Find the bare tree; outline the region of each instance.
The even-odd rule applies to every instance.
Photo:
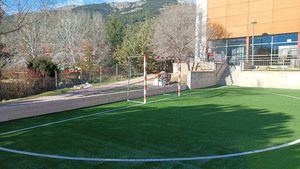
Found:
[[[154,33],[152,41],[152,45],[155,53],[160,59],[165,59],[174,60],[178,62],[184,62],[189,63],[190,58],[194,57],[194,53],[195,43],[194,39],[195,33],[195,6],[188,4],[181,5],[175,5],[167,7],[157,19],[156,18],[154,29]]]
[[[91,15],[91,19],[89,21],[90,26],[88,34],[86,51],[86,59],[85,66],[88,66],[89,76],[89,78],[92,82],[93,78],[93,73],[91,73],[97,69],[98,69],[100,74],[101,70],[101,66],[105,66],[106,64],[110,62],[111,57],[109,57],[109,53],[110,49],[107,40],[106,42],[105,23],[100,13],[93,13],[93,15]]]
[[[224,39],[230,37],[231,34],[221,25],[210,21],[208,23],[207,36],[207,40],[210,41],[221,39]]]
[[[30,13],[31,13],[38,10],[41,11],[45,11],[51,8],[52,5],[51,0],[0,0],[0,36],[4,35],[21,30],[24,26],[30,23],[32,23],[32,21],[28,20],[27,19]]]
[[[155,23],[154,34],[152,40],[152,47],[155,53],[159,59],[172,60],[179,62],[183,62],[187,63],[188,69],[193,70],[197,68],[194,61],[195,53],[195,28],[196,24],[195,20],[196,16],[196,6],[191,4],[184,4],[180,5],[174,5],[166,8],[162,13],[156,20]],[[225,38],[229,36],[229,33],[220,25],[215,23],[209,22],[206,29],[206,34],[201,36],[205,36],[206,41]],[[206,48],[208,45],[203,44],[199,47]],[[191,65],[190,63],[194,63]]]
[[[47,18],[45,14],[43,13],[39,13],[37,14],[32,14],[28,15],[26,19],[30,24],[24,25],[24,26],[20,31],[19,35],[21,36],[21,41],[23,45],[25,55],[30,56],[28,57],[34,58],[42,55],[41,52],[42,50],[42,46],[44,42],[43,40],[47,40],[43,38],[48,36],[47,35],[45,31],[46,30]]]
[[[56,35],[54,41],[56,45],[56,50],[57,52],[54,57],[54,61],[63,66],[75,66],[80,60],[80,58],[83,54],[82,47],[83,43],[87,40],[87,36],[90,30],[91,26],[91,16],[87,13],[75,13],[69,10],[67,11],[59,11],[56,17],[57,21],[54,28]]]
[[[106,41],[105,24],[101,14],[99,13],[94,13],[92,16],[90,25],[91,25],[88,38],[90,43],[91,43],[92,49],[92,53],[94,60],[93,62],[98,65],[102,64],[103,62],[107,62],[108,57],[110,48],[108,42]]]

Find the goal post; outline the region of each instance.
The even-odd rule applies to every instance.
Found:
[[[131,102],[134,100],[130,100],[130,95],[131,89],[130,87],[131,83],[132,71],[132,62],[131,64],[132,58],[139,58],[143,57],[143,84],[144,82],[143,87],[143,99],[144,99],[142,103],[145,104],[147,103],[147,56],[145,55],[143,56],[130,56],[128,59],[128,78],[127,95],[127,101],[131,101]],[[133,101],[139,103],[141,102]]]
[[[178,94],[179,98],[181,95],[181,62],[179,65],[178,72],[179,70],[178,83],[178,92],[177,90]]]
[[[149,58],[146,54],[142,56],[130,56],[128,59],[128,68],[127,97],[127,101],[142,104],[147,104],[148,98],[148,94],[153,95],[153,93],[160,93],[163,95],[170,95],[165,93],[169,92],[173,90],[169,88],[174,88],[175,86],[175,92],[176,90],[176,83],[170,84],[169,84],[167,79],[169,78],[168,76],[170,75],[170,80],[168,81],[171,81],[171,76],[173,80],[174,79],[176,78],[175,82],[177,81],[178,86],[177,87],[177,97],[181,96],[181,81],[182,83],[181,74],[181,69],[176,75],[174,74],[168,73],[165,71],[160,71],[160,69],[156,70],[156,72],[159,71],[159,73],[152,74],[148,72],[148,62]],[[136,94],[141,91],[144,94]],[[137,71],[137,70],[140,72],[132,72],[132,70]],[[132,78],[134,74],[132,73],[135,73],[135,78]],[[164,76],[161,72],[166,72],[165,73]],[[140,64],[135,64],[137,63],[136,60]],[[166,75],[168,75],[167,77],[163,77]],[[138,101],[134,99],[139,99],[139,101]],[[137,97],[137,95],[139,95],[139,97]],[[153,82],[153,84],[150,83]]]

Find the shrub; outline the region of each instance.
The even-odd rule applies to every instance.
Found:
[[[30,61],[27,65],[28,69],[31,69],[37,72],[40,72],[44,77],[48,76],[49,77],[55,77],[55,71],[58,71],[58,68],[57,64],[53,63],[52,61],[47,58],[42,58],[38,57],[40,58],[35,58]]]

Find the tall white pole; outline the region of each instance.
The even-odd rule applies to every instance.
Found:
[[[274,41],[274,37],[272,34],[271,39],[271,66],[273,65],[272,61],[273,63],[273,47]]]
[[[181,63],[180,60],[178,66],[179,64],[178,68],[179,67],[178,69],[179,71],[178,82],[178,96],[181,96]]]
[[[148,56],[144,55],[144,104],[148,103],[147,102],[147,57]]]
[[[196,17],[195,40],[195,60],[199,62],[205,60],[206,56],[207,41],[206,34],[207,28],[206,30],[207,24],[207,11],[208,6],[207,4],[207,0],[196,0]]]
[[[255,48],[254,44],[255,42],[254,37],[255,39],[255,26],[257,23],[258,22],[255,21],[251,22],[251,23],[253,27],[252,28],[252,66],[254,66],[254,62]]]

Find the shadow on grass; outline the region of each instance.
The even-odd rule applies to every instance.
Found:
[[[146,106],[88,118],[42,129],[38,129],[21,134],[16,137],[11,137],[1,138],[2,145],[4,144],[8,147],[24,150],[38,152],[71,156],[97,157],[116,158],[158,158],[204,156],[234,153],[270,147],[275,145],[293,141],[293,129],[289,128],[288,123],[294,118],[284,113],[278,112],[271,112],[267,109],[255,109],[239,105],[228,105],[208,104],[196,106],[182,106],[180,102],[177,102],[177,106],[159,106],[156,108]],[[272,160],[279,164],[289,164],[289,168],[297,168],[295,161],[300,161],[300,157],[296,154],[300,152],[299,146],[294,146],[297,148],[289,148],[259,155],[254,155],[229,159],[219,160],[188,162],[158,163],[137,163],[133,164],[123,163],[92,163],[52,160],[33,157],[27,157],[16,155],[1,153],[0,163],[5,168],[18,168],[25,166],[28,168],[34,168],[47,165],[57,168],[107,168],[244,168],[261,168],[265,169],[270,168],[274,168],[274,163],[269,161],[264,162],[266,154],[272,157]],[[231,94],[231,92],[219,91],[221,95]],[[5,158],[10,161],[15,161],[3,164]],[[281,156],[279,152],[283,152]]]

